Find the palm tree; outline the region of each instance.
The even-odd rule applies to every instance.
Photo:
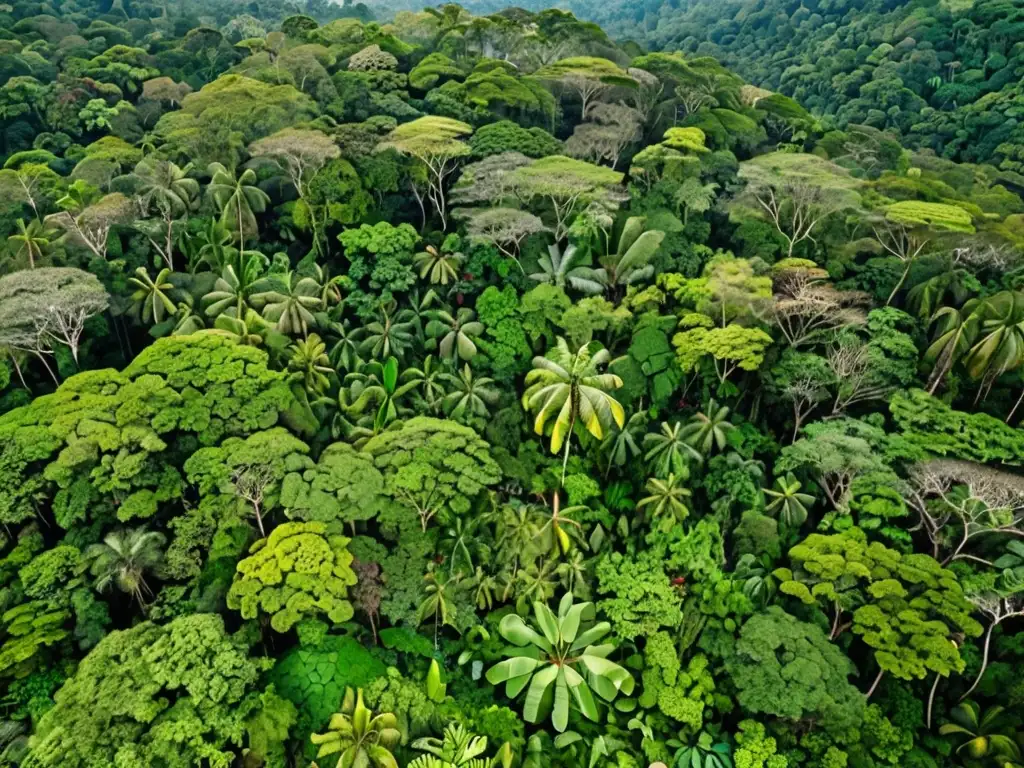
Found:
[[[195,263],[193,268],[206,264],[214,273],[219,273],[228,265],[238,260],[239,251],[231,246],[232,237],[229,229],[220,221],[211,218],[206,225],[194,238]]]
[[[500,400],[500,393],[491,377],[475,376],[467,362],[457,376],[446,372],[439,375],[439,379],[451,385],[451,391],[441,399],[442,408],[449,418],[466,424],[486,418],[489,412],[489,406],[495,405]]]
[[[412,743],[413,748],[429,753],[419,756],[408,764],[408,768],[486,768],[497,763],[480,756],[487,751],[488,737],[475,735],[460,724],[450,722],[444,729],[443,740],[432,737],[418,739]]]
[[[496,529],[497,555],[502,567],[509,567],[514,579],[522,564],[538,552],[538,538],[539,532],[533,512],[529,505],[514,501],[503,506],[498,514]]]
[[[454,619],[455,612],[454,601],[454,593],[457,589],[462,577],[461,572],[453,576],[447,576],[439,575],[435,570],[431,570],[423,577],[426,584],[425,591],[427,595],[418,607],[417,616],[418,623],[421,625],[429,619],[433,619],[434,629],[434,648],[438,649],[438,635],[440,627],[446,625],[455,628]]]
[[[458,281],[458,270],[465,258],[463,254],[457,253],[442,252],[433,246],[428,245],[424,251],[417,254],[414,258],[414,265],[419,271],[420,278],[429,280],[430,284],[446,286],[451,282]]]
[[[244,346],[265,347],[273,353],[283,352],[289,345],[290,339],[276,331],[257,313],[247,307],[242,320],[227,314],[218,315],[215,319],[212,327],[201,330],[199,333],[222,336],[232,339]]]
[[[250,299],[253,305],[262,311],[263,318],[272,323],[279,332],[292,335],[307,334],[309,325],[315,323],[315,312],[323,307],[322,285],[314,278],[309,276],[299,277],[293,270],[282,274],[269,275],[252,284]]]
[[[438,347],[441,357],[454,361],[458,359],[468,361],[477,354],[477,347],[473,340],[484,332],[483,323],[475,320],[477,314],[470,308],[459,308],[453,316],[447,309],[434,310],[430,315],[430,319],[425,328],[427,335],[440,340]]]
[[[774,485],[776,490],[765,489],[764,493],[773,499],[765,508],[769,514],[777,514],[786,526],[794,529],[800,527],[807,519],[809,506],[813,505],[815,499],[812,495],[800,492],[802,485],[790,471],[784,477],[776,478]]]
[[[401,359],[408,348],[414,343],[414,327],[412,323],[399,321],[393,317],[396,305],[394,301],[380,307],[380,319],[367,324],[363,330],[365,337],[360,346],[360,352],[367,354],[376,359],[380,359],[395,356]]]
[[[163,246],[158,246],[154,240],[154,245],[165,259],[168,267],[173,268],[173,223],[193,208],[200,191],[199,182],[188,175],[192,169],[191,162],[181,168],[174,163],[149,157],[138,163],[132,175],[139,185],[139,196],[144,210],[154,206],[163,220],[165,228],[165,241]]]
[[[309,394],[314,397],[323,396],[330,387],[330,376],[335,373],[330,364],[330,360],[326,352],[326,345],[318,335],[314,333],[304,339],[297,342],[291,346],[288,368]]]
[[[527,387],[521,400],[526,411],[536,411],[534,429],[536,434],[544,435],[549,419],[554,418],[551,430],[550,451],[556,455],[565,443],[562,478],[564,482],[572,434],[577,422],[581,420],[586,430],[598,440],[602,440],[613,422],[621,429],[625,422],[625,413],[620,403],[607,392],[622,387],[622,380],[614,374],[599,374],[599,368],[609,361],[610,353],[593,342],[571,353],[564,338],[558,338],[555,347],[544,357],[535,357],[533,361],[534,369],[527,374],[525,381]]]
[[[362,688],[358,690],[354,697],[351,688],[347,688],[340,712],[331,716],[326,733],[310,735],[312,743],[319,746],[316,759],[340,753],[336,768],[351,768],[356,765],[365,768],[398,768],[397,762],[390,750],[401,741],[401,733],[397,727],[397,719],[394,714],[384,713],[376,715],[364,705]]]
[[[449,393],[448,384],[453,383],[461,387],[464,395],[477,387],[490,392],[490,385],[494,381],[485,377],[473,378],[470,371],[469,376],[471,381],[467,382],[453,374],[449,365],[432,355],[427,355],[420,368],[407,369],[407,375],[411,378],[415,377],[419,382],[419,394],[422,399],[422,409],[435,414],[441,414],[445,407],[445,399]]]
[[[154,206],[165,215],[179,217],[191,210],[200,191],[199,181],[188,177],[193,168],[192,162],[180,167],[173,162],[158,160],[148,157],[137,165],[132,175],[139,184],[139,195],[145,204]]]
[[[538,531],[540,547],[555,557],[568,554],[574,541],[580,546],[586,546],[583,537],[583,529],[581,523],[572,519],[572,516],[586,510],[586,506],[576,505],[561,509],[560,504],[560,495],[557,491],[553,494],[551,505],[538,515],[545,521]]]
[[[151,278],[144,267],[138,267],[134,276],[127,281],[136,288],[131,295],[132,302],[141,321],[148,324],[161,323],[167,315],[174,315],[178,308],[170,296],[176,291],[176,287],[169,279],[173,273],[167,268],[161,269],[155,278]]]
[[[606,479],[613,467],[621,467],[625,465],[633,458],[641,454],[641,435],[645,432],[647,416],[641,411],[632,415],[621,429],[607,436],[601,446],[602,451],[607,454],[608,462],[605,474]]]
[[[345,377],[343,388],[339,391],[339,406],[344,413],[350,416],[357,417],[367,412],[372,405],[377,405],[373,421],[374,432],[378,432],[399,416],[398,401],[421,384],[418,378],[409,379],[403,374],[400,378],[397,358],[391,357],[383,364],[376,362],[367,363],[360,372],[349,374]]]
[[[664,478],[674,474],[682,478],[689,477],[689,465],[691,461],[698,465],[702,463],[703,457],[694,447],[687,442],[683,425],[679,422],[661,422],[660,432],[646,434],[642,442],[645,449],[644,460],[657,477]]]
[[[465,561],[468,573],[472,573],[474,569],[474,554],[485,552],[489,549],[478,536],[478,528],[481,522],[480,518],[474,518],[466,522],[461,518],[456,518],[454,523],[445,529],[443,536],[443,545],[451,552],[447,557],[449,565],[449,576],[454,576],[456,572],[456,565],[460,559]],[[463,573],[460,567],[459,572]]]
[[[85,556],[90,563],[90,571],[95,580],[94,585],[97,590],[103,592],[113,586],[135,598],[144,610],[145,596],[151,592],[145,580],[145,573],[154,569],[162,562],[163,556],[162,548],[166,540],[163,534],[140,527],[110,532],[101,543],[94,544],[86,549]]]
[[[352,327],[345,319],[340,321],[327,323],[327,327],[334,338],[329,354],[332,363],[336,368],[346,371],[355,371],[362,362],[359,352],[359,330]]]
[[[548,246],[548,253],[538,259],[539,272],[529,275],[531,280],[560,287],[568,287],[589,295],[596,295],[604,291],[602,275],[599,271],[583,264],[584,252],[571,243],[563,253],[557,243]]]
[[[258,284],[261,265],[258,259],[251,258],[246,260],[240,273],[232,264],[225,266],[210,292],[203,296],[202,301],[207,316],[214,318],[224,314],[236,318],[244,318],[249,307],[255,286]]]
[[[961,734],[967,739],[956,748],[957,755],[965,751],[968,757],[975,760],[989,758],[1003,761],[1021,761],[1021,751],[1004,719],[1005,708],[1001,706],[990,707],[983,715],[977,703],[967,700],[951,710],[950,715],[953,722],[942,725],[939,730],[940,735]]]
[[[649,495],[637,502],[637,508],[650,507],[650,519],[660,519],[659,529],[663,532],[667,532],[677,523],[689,516],[689,510],[685,500],[692,496],[691,491],[683,486],[684,478],[670,473],[667,479],[651,478],[647,481],[645,488]]]
[[[173,322],[173,326],[169,335],[176,336],[181,336],[190,335],[205,329],[205,322],[202,317],[194,312],[194,308],[189,301],[185,301],[178,304],[176,315],[168,322]]]
[[[930,322],[935,328],[933,340],[922,356],[925,362],[933,365],[928,391],[932,395],[949,370],[968,352],[977,336],[979,323],[973,312],[980,300],[967,301],[961,309],[950,307],[942,307],[931,317]]]
[[[676,192],[674,198],[675,203],[683,209],[683,219],[684,227],[688,222],[688,215],[690,211],[700,214],[707,212],[713,204],[719,185],[715,183],[702,184],[698,178],[688,177],[680,186]]]
[[[20,218],[17,222],[17,233],[8,237],[8,242],[19,247],[15,255],[19,257],[23,254],[27,256],[30,268],[35,268],[37,259],[41,259],[44,252],[48,248],[55,233],[42,222],[34,219],[27,224]]]
[[[691,417],[687,424],[683,429],[682,433],[687,442],[705,456],[710,455],[716,445],[719,450],[723,450],[727,444],[727,434],[735,428],[733,424],[727,420],[731,409],[726,406],[719,406],[713,398],[708,404],[707,413],[700,412]]]
[[[221,164],[214,162],[208,167],[212,178],[208,188],[208,192],[221,214],[221,220],[225,226],[238,226],[238,250],[243,253],[246,227],[255,232],[257,228],[256,213],[262,213],[270,201],[269,196],[255,184],[257,180],[256,172],[251,169],[245,169],[239,177]]]
[[[620,693],[629,696],[636,682],[628,670],[607,658],[615,646],[610,643],[598,644],[612,629],[608,622],[594,623],[596,613],[593,603],[574,603],[570,592],[560,599],[557,615],[541,601],[533,604],[537,631],[516,614],[507,614],[499,624],[499,633],[513,646],[505,651],[509,657],[488,669],[485,677],[493,686],[506,682],[506,693],[513,697],[528,689],[523,712],[525,721],[538,723],[550,714],[554,729],[562,733],[568,727],[570,701],[574,702],[580,713],[592,721],[598,721],[599,715],[594,694],[609,703]]]
[[[1015,369],[1024,363],[1024,292],[1002,291],[979,303],[972,314],[977,316],[977,337],[964,359],[964,364],[969,375],[975,380],[986,378],[993,379],[1001,374]]]
[[[663,230],[646,230],[646,217],[630,217],[623,226],[615,252],[608,254],[600,260],[602,267],[603,282],[611,289],[621,289],[628,285],[650,278],[654,272],[654,266],[649,263],[660,246],[665,236]]]

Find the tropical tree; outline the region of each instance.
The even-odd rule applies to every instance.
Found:
[[[204,295],[201,301],[207,316],[213,318],[224,315],[236,318],[244,318],[250,306],[254,288],[259,282],[262,265],[259,259],[254,256],[245,260],[240,271],[232,264],[225,266],[213,285],[213,289]]]
[[[114,587],[136,599],[141,607],[145,608],[145,596],[152,593],[145,579],[146,573],[155,569],[163,561],[163,546],[166,540],[162,533],[147,530],[143,527],[110,532],[102,541],[87,548],[85,554],[96,589],[102,592]]]
[[[661,423],[659,432],[644,435],[643,444],[645,451],[644,460],[657,477],[665,478],[673,474],[682,478],[688,477],[690,461],[698,465],[702,463],[703,457],[688,441],[688,436],[682,422],[670,423],[666,421]]]
[[[255,232],[259,229],[255,214],[264,212],[270,201],[269,196],[256,185],[257,177],[253,168],[246,169],[239,175],[216,162],[209,166],[211,181],[207,189],[221,215],[221,222],[229,228],[237,226],[239,252],[244,252],[244,243],[247,230]]]
[[[723,451],[727,443],[727,434],[735,428],[728,418],[731,409],[726,406],[719,406],[713,398],[709,403],[707,409],[692,416],[683,429],[682,433],[688,444],[694,447],[704,456],[710,455],[715,447]]]
[[[138,316],[142,322],[150,324],[163,322],[166,316],[175,314],[177,307],[171,296],[176,289],[175,285],[169,279],[173,272],[168,268],[161,269],[155,278],[151,278],[145,267],[139,267],[128,281],[130,285],[134,286],[134,290],[131,295],[131,300]]]
[[[309,325],[315,323],[315,313],[324,307],[323,287],[317,279],[311,276],[300,276],[292,270],[281,274],[268,275],[252,284],[249,298],[254,307],[261,310],[264,318],[269,322],[273,323],[277,331],[286,334],[307,334]]]
[[[808,508],[814,503],[815,499],[813,495],[801,492],[802,484],[791,472],[787,472],[783,477],[776,478],[773,489],[765,489],[764,493],[773,500],[765,508],[769,514],[776,515],[790,528],[798,528],[806,521],[808,514]]]
[[[553,493],[550,506],[538,513],[544,521],[538,530],[541,551],[546,551],[555,557],[568,554],[574,541],[580,546],[585,547],[582,524],[578,521],[573,519],[573,515],[586,511],[587,507],[580,505],[574,505],[561,509],[560,495],[557,491]]]
[[[961,735],[966,739],[956,747],[956,752],[975,760],[993,759],[1000,762],[1021,761],[1021,751],[1012,734],[1012,729],[1008,727],[1006,712],[1004,706],[992,706],[983,713],[978,704],[969,700],[963,702],[951,710],[950,715],[952,722],[940,726],[939,733],[943,735]]]
[[[613,701],[619,693],[630,696],[636,683],[628,670],[607,658],[616,647],[610,643],[594,645],[612,630],[608,622],[594,623],[595,607],[590,601],[574,604],[572,594],[568,593],[560,599],[557,616],[544,602],[534,602],[533,609],[538,632],[515,613],[506,615],[499,624],[499,633],[515,647],[507,651],[509,658],[494,665],[486,672],[486,678],[492,685],[505,684],[505,694],[512,700],[526,689],[523,715],[528,722],[539,723],[550,715],[553,726],[560,733],[568,727],[570,696],[582,715],[595,722],[599,719],[598,706],[593,694],[607,702]]]
[[[621,429],[625,422],[625,412],[621,405],[608,391],[620,388],[623,380],[613,374],[599,374],[599,368],[610,360],[610,353],[594,341],[572,353],[563,338],[558,338],[555,347],[544,357],[535,357],[533,361],[534,369],[526,375],[526,388],[522,400],[525,409],[536,413],[534,428],[536,434],[543,435],[550,419],[554,418],[551,428],[550,449],[553,454],[558,454],[564,442],[563,479],[568,458],[572,432],[579,421],[592,436],[602,440],[613,422]]]
[[[976,317],[977,336],[963,360],[966,369],[971,378],[977,380],[984,378],[991,380],[1003,373],[1014,370],[1024,363],[1024,293],[1015,291],[1002,291],[980,302],[971,314]]]
[[[417,611],[417,619],[420,625],[424,623],[429,619],[433,621],[434,629],[434,648],[438,648],[439,631],[441,626],[447,626],[456,627],[454,620],[456,611],[454,603],[455,593],[459,587],[462,576],[461,572],[454,575],[445,575],[432,569],[424,576],[426,597],[420,602]]]
[[[600,258],[602,278],[610,290],[622,292],[626,286],[651,278],[655,268],[650,263],[665,237],[665,232],[658,230],[648,230],[646,217],[630,217],[623,226],[615,252]]]
[[[411,322],[398,320],[394,315],[396,307],[394,301],[381,306],[379,313],[379,319],[368,323],[363,330],[364,337],[359,346],[359,351],[374,358],[379,359],[395,356],[401,359],[408,348],[412,346],[415,338],[415,325]]]
[[[200,191],[200,186],[197,180],[189,177],[192,167],[191,162],[182,168],[172,162],[149,157],[143,160],[137,165],[132,175],[138,185],[139,200],[144,211],[154,207],[162,219],[163,244],[157,242],[155,233],[150,237],[150,241],[159,253],[168,267],[173,269],[174,233],[174,223],[194,207]]]
[[[473,340],[484,332],[484,325],[475,319],[477,314],[471,309],[462,307],[453,314],[446,309],[433,310],[429,315],[430,319],[425,329],[427,335],[440,340],[438,344],[438,350],[441,357],[454,361],[458,359],[468,361],[477,354],[477,346]]]
[[[529,275],[530,279],[542,283],[563,287],[568,287],[589,295],[596,295],[603,291],[603,275],[597,270],[583,264],[585,252],[572,243],[563,251],[556,243],[548,246],[546,254],[542,254],[538,260],[539,272]]]
[[[396,715],[389,713],[374,714],[363,704],[363,693],[361,688],[353,695],[352,688],[347,688],[340,712],[333,715],[328,724],[328,731],[322,734],[314,733],[310,737],[313,744],[319,746],[316,759],[339,753],[336,768],[398,768],[397,762],[391,751],[401,741],[401,733],[398,729]]]
[[[314,333],[292,345],[289,350],[288,369],[310,395],[315,397],[324,395],[330,387],[330,379],[334,372],[326,351],[326,345],[318,335]]]
[[[17,246],[16,257],[27,256],[29,268],[35,268],[37,260],[41,259],[44,253],[49,247],[55,234],[54,230],[48,228],[44,222],[36,219],[31,220],[27,225],[24,220],[20,219],[16,222],[17,232],[8,237],[8,242],[13,246]]]
[[[486,418],[490,408],[500,400],[500,392],[497,388],[493,379],[488,377],[475,375],[467,362],[457,374],[441,373],[438,378],[449,385],[450,391],[440,399],[441,406],[448,417],[460,422],[465,423]]]
[[[414,258],[414,265],[419,271],[420,278],[428,280],[431,285],[439,285],[446,286],[450,283],[456,282],[458,278],[458,270],[465,258],[462,253],[441,251],[429,244],[423,252],[418,253]]]
[[[674,196],[674,202],[683,210],[683,222],[685,226],[688,222],[688,216],[691,211],[702,215],[709,210],[714,202],[719,185],[715,183],[702,184],[699,179],[688,177],[678,188]]]
[[[645,487],[648,495],[637,503],[638,510],[645,507],[649,507],[650,518],[660,520],[659,527],[664,533],[689,516],[689,509],[685,500],[692,496],[691,491],[683,486],[685,478],[669,472],[668,478],[664,480],[655,477],[648,480]]]
[[[398,417],[398,401],[421,384],[418,378],[399,375],[398,360],[392,356],[387,359],[385,363],[369,362],[359,372],[348,374],[339,393],[339,405],[343,413],[354,418],[368,412],[369,408],[376,406],[372,422],[374,431],[378,432]]]
[[[413,742],[413,748],[427,753],[418,757],[408,764],[408,768],[490,768],[491,761],[481,756],[486,752],[488,742],[487,737],[475,735],[459,723],[449,723],[444,729],[443,740],[432,737],[421,738]]]

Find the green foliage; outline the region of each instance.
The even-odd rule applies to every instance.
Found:
[[[328,635],[315,647],[295,647],[278,660],[268,675],[269,680],[280,694],[291,702],[298,710],[300,730],[307,732],[318,730],[326,724],[349,687],[361,688],[385,674],[385,667],[353,638]]]
[[[309,1],[117,3],[0,3],[0,556],[0,764],[33,768],[283,768],[316,762],[324,768],[570,768],[923,768],[1017,766],[1024,692],[1024,642],[1020,641],[1021,383],[1024,372],[1024,131],[1020,128],[1023,0],[594,2],[417,6]]]
[[[347,600],[348,588],[356,583],[356,577],[351,568],[352,556],[346,547],[350,540],[344,536],[329,534],[327,525],[318,522],[296,523],[284,523],[274,530],[268,538],[257,541],[250,549],[250,556],[238,563],[238,572],[227,596],[228,607],[241,612],[243,618],[252,619],[261,614],[269,615],[271,625],[277,632],[286,632],[304,617],[323,614],[336,625],[351,619],[354,613],[351,603]]]
[[[610,619],[614,635],[621,640],[632,640],[639,636],[649,636],[663,627],[674,629],[682,620],[681,604],[682,597],[658,562],[649,557],[629,558],[616,552],[602,558],[595,569],[598,593],[614,595],[597,601],[598,609]]]
[[[826,636],[817,626],[801,621],[773,605],[764,612],[754,616],[745,623],[736,644],[734,656],[726,660],[725,667],[738,690],[738,702],[748,711],[796,720],[807,719],[819,722],[825,729],[837,733],[860,724],[865,706],[860,693],[846,679],[856,670],[852,663]]]
[[[570,697],[584,717],[597,721],[599,713],[593,693],[608,703],[613,701],[618,693],[631,694],[635,684],[634,678],[626,669],[607,658],[616,646],[610,643],[599,645],[593,644],[607,635],[612,626],[605,622],[593,623],[595,613],[593,603],[574,603],[572,595],[567,593],[560,601],[557,617],[544,603],[534,603],[534,614],[540,634],[515,613],[506,615],[499,626],[500,634],[514,646],[526,649],[521,653],[515,649],[508,650],[508,658],[491,667],[485,676],[492,685],[505,683],[505,694],[513,699],[525,689],[524,719],[536,724],[550,716],[556,731],[564,732],[568,724]],[[548,655],[544,658],[537,657],[538,651]]]
[[[94,648],[56,696],[56,705],[42,717],[27,765],[41,766],[83,766],[100,763],[150,764],[173,754],[176,765],[184,766],[209,754],[231,760],[232,746],[246,719],[261,707],[257,679],[270,664],[266,659],[250,658],[243,639],[226,634],[220,616],[199,614],[177,619],[162,627],[145,621],[130,630],[111,632]],[[69,751],[65,745],[74,742],[75,748]]]

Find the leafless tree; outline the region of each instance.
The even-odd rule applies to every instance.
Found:
[[[40,333],[48,335],[68,347],[77,366],[80,341],[86,321],[92,317],[106,310],[110,302],[105,290],[93,292],[79,291],[77,295],[64,297],[66,301],[49,304],[40,318],[35,319]]]
[[[251,506],[262,538],[266,536],[263,521],[263,508],[266,497],[277,483],[272,469],[269,465],[261,464],[251,464],[236,468],[232,476],[231,484],[235,495]]]
[[[845,328],[863,325],[867,319],[862,307],[867,301],[867,296],[859,292],[837,290],[830,284],[823,281],[824,271],[810,268],[794,268],[780,271],[774,278],[775,293],[772,310],[775,322],[791,346],[795,348],[820,338],[824,334],[833,333]]]
[[[1024,597],[1019,595],[1013,596],[1007,596],[989,593],[970,596],[970,600],[980,612],[987,616],[989,620],[989,624],[983,645],[983,655],[981,665],[974,681],[967,691],[961,696],[960,701],[966,699],[975,689],[984,675],[988,664],[991,640],[994,629],[1002,622],[1013,618],[1024,617]]]
[[[829,189],[815,185],[796,182],[787,182],[779,185],[764,185],[754,191],[754,198],[767,215],[787,244],[786,258],[792,258],[796,245],[805,241],[816,242],[812,233],[829,216],[843,208],[840,196],[831,193]]]
[[[794,421],[792,440],[795,441],[805,420],[829,395],[821,381],[811,375],[806,375],[792,381],[783,389],[781,394],[785,399],[790,401],[793,407]]]
[[[885,251],[896,258],[904,265],[904,269],[899,280],[893,288],[886,302],[886,306],[890,305],[892,301],[904,283],[909,272],[916,260],[929,244],[930,239],[918,231],[899,223],[886,222],[874,227],[875,238]]]
[[[838,384],[832,411],[832,416],[838,416],[855,404],[884,398],[892,391],[892,387],[880,379],[870,357],[869,345],[859,342],[833,344],[827,354],[828,364]]]
[[[110,231],[115,225],[128,221],[132,216],[135,207],[130,199],[119,193],[111,193],[75,215],[67,210],[50,216],[46,219],[64,230],[73,240],[86,247],[98,258],[105,259],[107,251],[107,244]]]
[[[528,212],[509,208],[490,208],[471,212],[468,219],[466,229],[471,241],[494,245],[505,255],[514,260],[522,272],[523,269],[518,256],[522,242],[531,235],[549,230],[538,217]]]
[[[924,530],[932,544],[934,559],[939,560],[945,549],[946,555],[941,561],[943,565],[961,559],[988,565],[992,563],[966,550],[979,537],[995,534],[1024,537],[1024,478],[1012,473],[967,461],[941,459],[918,464],[910,471],[907,496],[920,518],[915,530]],[[960,530],[953,533],[948,532],[949,527]]]
[[[631,107],[622,104],[598,103],[591,110],[592,121],[577,125],[572,136],[566,141],[566,150],[570,155],[593,162],[609,161],[613,169],[617,167],[620,157],[627,146],[640,139],[643,120],[641,113]]]

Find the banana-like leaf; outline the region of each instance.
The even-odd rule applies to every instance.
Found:
[[[541,602],[534,602],[534,611],[536,620],[543,633],[545,638],[551,647],[555,646],[558,642],[559,634],[558,627],[558,623],[554,614],[548,606]]]
[[[529,675],[545,662],[522,656],[516,656],[497,663],[490,668],[486,675],[487,681],[494,685],[525,675]]]
[[[557,678],[559,667],[552,664],[547,666],[535,674],[528,688],[523,711],[524,718],[527,722],[536,723],[540,722],[545,713],[547,701],[551,696],[550,689]]]
[[[551,643],[524,622],[522,618],[516,614],[507,614],[499,624],[499,633],[508,641],[520,647],[532,644],[550,653],[553,649]]]
[[[552,723],[556,731],[562,732],[567,728],[569,712],[569,690],[566,682],[565,671],[566,667],[558,667],[558,672],[555,682],[554,700],[552,714]]]

